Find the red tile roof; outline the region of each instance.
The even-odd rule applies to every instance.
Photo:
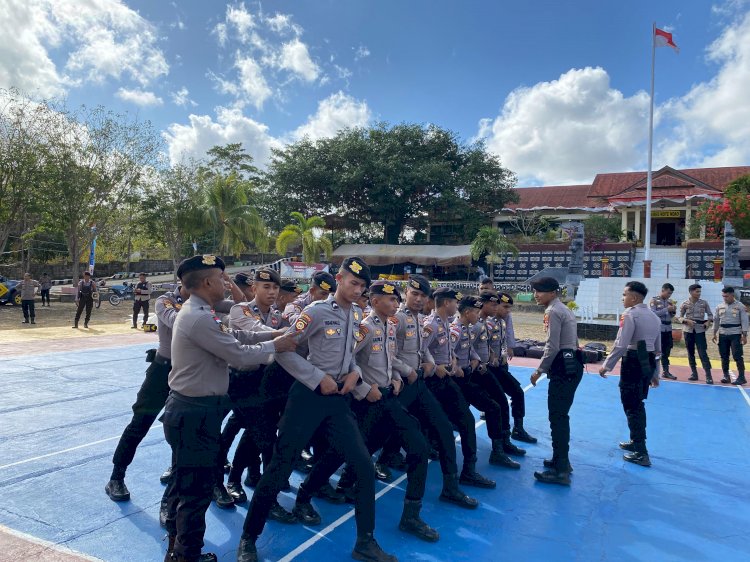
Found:
[[[513,209],[518,208],[526,209],[535,208],[586,208],[598,206],[597,202],[602,202],[606,207],[606,200],[598,198],[591,198],[587,196],[591,186],[587,185],[573,185],[569,186],[550,186],[530,188],[520,188],[516,190],[520,198],[519,202],[508,204],[507,208]]]

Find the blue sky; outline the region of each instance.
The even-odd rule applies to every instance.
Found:
[[[655,168],[667,164],[677,167],[750,165],[750,4],[747,0],[594,2],[590,1],[380,1],[344,0],[252,2],[129,0],[0,0],[0,34],[6,39],[0,47],[0,88],[17,87],[34,96],[66,96],[70,106],[100,104],[150,120],[165,137],[165,148],[173,160],[202,153],[215,144],[241,141],[261,165],[268,160],[269,150],[307,135],[317,138],[333,134],[342,127],[368,125],[381,121],[431,123],[454,130],[465,142],[480,137],[519,178],[519,185],[589,183],[595,173],[645,169],[652,22],[673,32],[681,54],[667,48],[657,49]]]

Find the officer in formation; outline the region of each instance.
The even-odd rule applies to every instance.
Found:
[[[736,300],[734,288],[725,286],[722,290],[723,303],[718,305],[716,309],[716,321],[713,328],[713,336],[712,341],[716,343],[718,334],[718,348],[720,353],[723,376],[720,382],[724,384],[746,385],[743,352],[743,346],[747,343],[748,321],[748,315],[745,306]],[[736,365],[738,374],[736,380],[732,383],[729,373],[729,359],[730,349]]]
[[[620,443],[620,447],[626,451],[623,457],[625,461],[647,467],[652,465],[646,447],[646,413],[643,401],[648,397],[649,386],[658,386],[659,382],[657,363],[661,350],[661,321],[644,302],[648,290],[643,283],[637,281],[627,282],[623,291],[622,299],[625,310],[613,348],[599,372],[602,377],[606,377],[606,373],[612,370],[622,357],[619,385],[622,405],[626,416],[630,433],[630,441]]]
[[[688,359],[691,370],[690,381],[699,381],[695,357],[696,346],[706,377],[706,384],[713,384],[711,372],[711,363],[707,353],[706,331],[710,326],[713,320],[713,316],[708,302],[700,298],[702,289],[700,284],[692,284],[688,289],[691,296],[681,304],[677,318],[683,325],[683,332],[688,354]]]
[[[280,285],[279,292],[276,302],[273,307],[283,313],[287,305],[291,303],[302,293],[302,289],[292,280],[283,280]],[[287,326],[290,324],[285,320]]]
[[[256,542],[263,530],[268,513],[279,491],[287,480],[302,449],[320,428],[325,436],[328,447],[299,489],[294,512],[300,520],[314,522],[316,513],[309,502],[311,493],[327,481],[327,471],[334,459],[343,458],[354,471],[357,480],[356,487],[355,519],[357,526],[357,538],[352,555],[355,559],[391,562],[397,559],[381,550],[373,535],[375,523],[374,470],[370,455],[349,404],[352,397],[361,401],[371,392],[371,386],[363,382],[361,369],[357,364],[354,351],[362,319],[362,310],[354,303],[371,281],[369,268],[361,258],[347,258],[337,274],[337,288],[334,295],[305,307],[288,331],[300,346],[308,347],[304,357],[297,353],[279,353],[275,360],[297,380],[290,390],[284,414],[281,420],[272,458],[254,492],[245,522],[238,552],[238,562],[253,562],[258,560]]]
[[[671,298],[674,291],[674,287],[671,283],[666,283],[662,286],[660,295],[652,298],[649,304],[650,310],[656,314],[660,321],[661,356],[662,378],[675,380],[677,377],[669,372],[669,367],[670,363],[669,358],[673,346],[672,321],[676,312],[676,307],[675,303]]]
[[[83,278],[78,283],[75,301],[77,306],[73,329],[78,329],[80,319],[85,307],[84,328],[88,328],[89,323],[94,302],[94,294],[97,290],[96,283],[92,280],[90,272],[86,271]]]
[[[242,367],[269,361],[275,352],[292,351],[296,346],[293,336],[287,335],[255,345],[246,345],[247,333],[239,331],[232,332],[222,324],[213,311],[215,305],[223,301],[225,290],[224,262],[211,254],[184,259],[176,272],[190,296],[175,319],[171,346],[172,366],[168,379],[170,390],[161,419],[166,439],[172,449],[174,468],[166,500],[166,525],[169,539],[167,560],[182,562],[217,560],[214,554],[201,554],[205,529],[205,513],[210,503],[216,480],[216,469],[219,456],[221,423],[226,410],[225,400],[229,385],[228,363]]]
[[[295,320],[302,312],[304,308],[313,302],[325,299],[336,292],[336,281],[330,273],[323,271],[319,271],[313,275],[310,286],[307,292],[301,294],[284,308],[282,316],[290,325],[293,325]]]
[[[134,287],[134,294],[133,317],[132,328],[137,329],[137,320],[139,312],[142,311],[143,315],[142,329],[147,324],[149,315],[149,305],[151,297],[152,287],[151,283],[147,281],[147,277],[145,273],[141,273],[139,276],[139,280]]]
[[[570,474],[572,470],[569,460],[569,449],[570,433],[569,412],[573,402],[576,390],[582,379],[583,371],[582,355],[578,349],[577,326],[575,317],[572,311],[559,300],[559,283],[553,278],[545,277],[537,280],[531,284],[536,302],[545,307],[544,322],[547,339],[539,367],[531,375],[530,381],[534,386],[544,373],[549,378],[548,405],[553,454],[552,458],[544,461],[545,471],[534,473],[535,478],[540,482],[564,485],[570,485]]]

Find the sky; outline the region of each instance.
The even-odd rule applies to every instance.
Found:
[[[173,162],[204,155],[211,146],[239,141],[262,168],[269,162],[270,150],[309,136],[314,139],[333,135],[342,128],[404,122],[436,125],[454,131],[465,144],[481,140],[518,178],[518,186],[590,184],[597,173],[646,170],[651,56],[652,24],[672,33],[680,52],[665,47],[656,49],[654,169],[750,165],[750,0],[633,0],[626,2],[539,0],[532,2],[501,0],[338,0],[245,2],[136,0],[0,0],[0,88],[16,88],[34,98],[65,98],[69,107],[100,105],[150,121],[164,138],[166,152]]]

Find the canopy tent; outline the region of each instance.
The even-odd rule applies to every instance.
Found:
[[[341,246],[334,251],[331,259],[335,263],[340,263],[346,258],[352,256],[358,256],[372,266],[381,266],[405,263],[412,263],[417,265],[446,267],[451,266],[471,266],[470,245],[453,246],[435,245],[399,245],[377,244],[347,244]]]

